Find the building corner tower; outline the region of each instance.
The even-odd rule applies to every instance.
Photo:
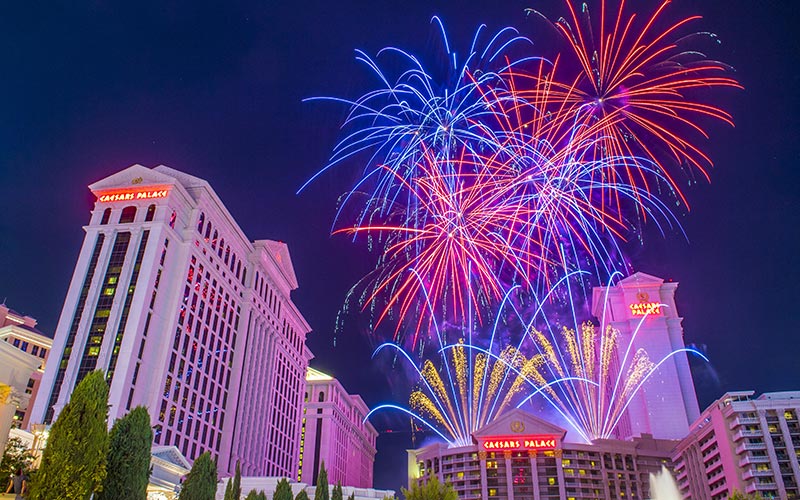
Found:
[[[667,282],[660,278],[637,272],[610,287],[598,287],[593,290],[592,314],[620,332],[617,344],[617,361],[621,362],[630,343],[630,356],[639,349],[644,349],[654,363],[668,357],[642,386],[634,396],[616,432],[619,439],[628,439],[647,433],[658,439],[681,439],[686,436],[690,425],[700,416],[699,408],[686,352],[670,353],[685,348],[682,324],[683,318],[679,316],[675,303],[675,293],[679,283]]]

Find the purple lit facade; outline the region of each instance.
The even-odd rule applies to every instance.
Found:
[[[340,483],[345,486],[360,488],[372,488],[377,432],[370,422],[363,420],[370,410],[359,395],[349,395],[338,380],[310,367],[306,377],[304,413],[302,428],[301,453],[297,475],[299,482],[316,485],[320,466],[324,461],[330,484]]]
[[[175,445],[190,461],[208,450],[217,461],[221,476],[232,473],[238,459],[244,475],[294,476],[299,453],[301,413],[305,371],[311,355],[304,342],[310,328],[292,301],[289,293],[298,286],[286,244],[271,240],[250,241],[206,181],[163,166],[151,168],[135,165],[89,186],[97,198],[53,341],[53,358],[43,376],[41,394],[34,405],[31,422],[51,423],[68,400],[76,384],[92,370],[104,370],[110,383],[110,421],[117,419],[138,404],[148,406],[155,431],[155,446]]]
[[[754,399],[754,391],[728,392],[707,408],[673,452],[676,476],[683,498],[689,500],[705,499],[718,500],[726,499],[736,490],[766,498],[800,499],[800,423],[800,391],[766,393]]]

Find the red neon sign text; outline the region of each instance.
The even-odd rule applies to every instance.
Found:
[[[504,437],[490,438],[483,442],[483,448],[486,450],[527,450],[554,449],[556,446],[556,438],[553,436],[523,436],[521,437]]]
[[[653,315],[661,315],[661,304],[654,302],[641,302],[639,303],[634,303],[629,305],[632,315],[636,316]]]
[[[97,202],[110,202],[129,201],[146,200],[164,198],[168,196],[170,187],[166,186],[154,186],[147,188],[143,188],[124,190],[118,190],[97,194]]]

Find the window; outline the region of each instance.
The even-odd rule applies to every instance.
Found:
[[[102,218],[100,224],[103,225],[107,224],[109,222],[111,214],[111,208],[106,208],[103,213]]]
[[[135,206],[128,206],[123,209],[120,218],[119,223],[123,224],[124,223],[132,223],[135,218],[137,210]]]
[[[148,208],[146,213],[145,220],[147,222],[152,221],[154,218],[155,213],[156,209],[156,205],[155,204],[151,204]]]
[[[203,226],[205,222],[205,214],[201,212],[198,222],[197,229],[198,233],[202,234],[203,228]]]
[[[170,215],[169,226],[170,228],[174,229],[177,217],[177,215],[175,211],[173,209],[171,216]]]
[[[21,344],[20,349],[25,352],[27,352],[29,345],[30,344],[26,341],[23,341]]]

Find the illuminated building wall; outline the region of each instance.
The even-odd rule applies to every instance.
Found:
[[[409,488],[413,482],[424,482],[434,475],[442,482],[450,482],[461,500],[567,500],[642,499],[650,498],[649,473],[660,472],[662,465],[671,468],[670,452],[677,442],[669,440],[657,440],[648,435],[627,441],[611,440],[598,440],[591,444],[564,442],[566,431],[521,410],[512,410],[473,433],[474,445],[449,449],[446,444],[434,444],[409,452]]]
[[[4,304],[0,304],[0,340],[1,340],[26,353],[41,360],[39,368],[31,374],[24,392],[29,398],[27,402],[19,407],[14,416],[14,425],[21,428],[27,428],[30,415],[28,408],[32,406],[38,393],[46,361],[52,344],[52,340],[36,328],[37,320],[29,316],[20,314],[9,308]]]
[[[376,450],[377,432],[371,424],[363,421],[369,409],[359,395],[349,395],[339,381],[328,375],[310,368],[306,377],[304,415],[302,428],[301,455],[297,475],[298,481],[316,485],[320,464],[324,461],[330,485],[340,481],[342,485],[359,488],[371,488],[373,483],[373,467]]]
[[[687,437],[681,441],[673,453],[676,478],[684,498],[688,500],[708,499],[719,500],[728,498],[734,490],[757,494],[765,498],[795,499],[800,497],[798,482],[800,478],[800,392],[766,393],[753,399],[753,391],[729,392],[708,407],[693,425]]]
[[[609,288],[595,288],[593,295],[593,315],[620,331],[620,340],[617,344],[617,360],[621,360],[628,345],[632,342],[632,353],[641,348],[645,349],[652,361],[657,362],[675,350],[684,348],[682,320],[676,308],[674,297],[678,284],[641,273],[636,273]],[[681,439],[687,434],[690,424],[699,416],[699,408],[686,353],[679,353],[669,358],[650,378],[633,398],[627,412],[617,429],[617,438],[626,439],[648,433],[659,439]]]
[[[155,431],[155,446],[175,445],[190,461],[208,450],[217,461],[221,476],[230,473],[240,459],[244,475],[294,475],[296,471],[301,414],[301,398],[305,370],[311,355],[304,343],[309,328],[289,296],[297,284],[286,244],[272,241],[249,241],[207,181],[161,166],[152,169],[135,165],[89,186],[98,199],[90,219],[53,342],[53,358],[42,379],[42,395],[35,403],[31,422],[52,422],[69,398],[76,384],[92,370],[104,370],[110,383],[110,421],[120,417],[136,405],[148,406]]]

